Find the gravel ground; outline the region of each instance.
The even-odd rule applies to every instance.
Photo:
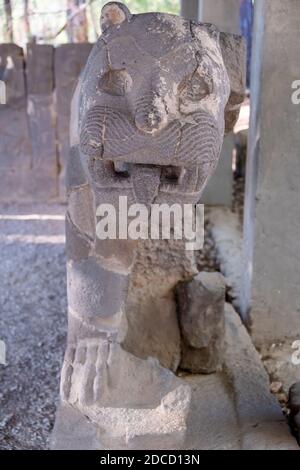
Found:
[[[244,208],[244,199],[245,185],[245,181],[244,177],[237,177],[234,179],[233,186],[233,212],[237,214],[238,214],[239,219],[241,226],[243,226]]]
[[[265,367],[270,377],[270,390],[277,398],[280,403],[285,414],[289,414],[288,402],[289,390],[292,385],[300,381],[300,366],[293,363],[292,357],[298,348],[293,348],[294,340],[296,341],[300,338],[296,337],[292,339],[270,345],[266,345],[259,350],[260,354]]]
[[[0,307],[1,311],[0,322],[0,340],[5,342],[7,351],[6,358],[6,366],[0,365],[0,449],[47,449],[48,438],[53,425],[56,403],[59,391],[59,373],[65,345],[66,331],[66,289],[64,235],[64,223],[63,216],[66,209],[62,206],[40,206],[30,207],[2,206],[0,210]]]
[[[209,210],[205,209],[205,232],[204,245],[202,250],[198,252],[197,261],[197,267],[199,271],[213,272],[220,271],[220,266],[218,260],[217,252],[213,237],[211,231],[212,229],[209,218]]]

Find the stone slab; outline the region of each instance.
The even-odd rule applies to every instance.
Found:
[[[2,178],[0,188],[0,199],[5,201],[12,200],[23,199],[25,194],[24,185],[26,183],[27,175],[31,165],[32,151],[30,139],[30,133],[27,119],[26,106],[25,75],[24,71],[25,67],[23,49],[13,44],[0,44],[0,79],[5,82],[6,100],[5,104],[0,105],[0,127],[1,131],[0,148],[0,169]]]
[[[216,25],[220,30],[220,31],[237,34],[240,34],[240,20],[239,16],[240,8],[240,0],[199,0],[199,20],[211,23]]]
[[[57,134],[59,150],[59,163],[60,167],[59,184],[59,193],[61,198],[65,200],[66,192],[66,187],[65,183],[66,175],[66,167],[69,154],[69,131],[70,121],[71,101],[73,93],[75,89],[76,83],[81,71],[85,64],[93,44],[85,43],[80,44],[65,44],[56,48],[54,65],[55,73],[56,95],[57,123]]]
[[[0,190],[0,200],[5,201],[31,201],[35,200],[46,201],[57,198],[57,175],[58,171],[56,145],[55,112],[53,98],[53,47],[44,45],[29,45],[25,62],[22,49],[13,44],[0,45],[0,74],[6,85],[7,103],[0,106],[0,124],[1,130],[0,153],[0,167],[3,178]]]
[[[225,137],[220,158],[219,163],[212,177],[209,181],[205,189],[201,198],[201,203],[211,206],[224,206],[229,208],[232,206],[233,198],[233,172],[232,167],[234,144],[234,139],[233,134],[230,134]]]
[[[49,95],[53,92],[54,86],[54,72],[53,68],[54,64],[54,47],[50,45],[29,43],[27,46],[26,71],[27,81],[27,94],[30,95],[34,94],[37,95]]]

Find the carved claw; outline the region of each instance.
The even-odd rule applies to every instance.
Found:
[[[79,406],[80,408],[95,405],[101,399],[101,385],[104,381],[104,376],[106,373],[106,360],[108,352],[108,346],[107,342],[100,341],[96,338],[83,339],[79,341],[76,347],[72,345],[68,347],[65,358],[62,371],[61,390],[62,399],[70,404]]]

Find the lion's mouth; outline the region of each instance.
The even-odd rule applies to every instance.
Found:
[[[221,132],[215,119],[206,112],[195,113],[191,123],[185,123],[182,127],[178,120],[173,121],[154,136],[147,135],[138,130],[135,125],[128,117],[117,111],[96,106],[87,112],[82,126],[80,138],[80,147],[82,154],[88,158],[88,165],[93,182],[100,188],[115,188],[119,190],[133,189],[137,202],[151,202],[159,192],[163,199],[163,193],[172,193],[176,199],[180,194],[187,198],[197,198],[203,190],[208,177],[212,174],[219,157],[221,146]]]
[[[126,162],[114,161],[116,162],[112,162],[115,173],[117,177],[126,178],[130,178],[133,186],[133,189],[136,200],[140,203],[148,204],[152,203],[158,193],[159,189],[163,187],[166,191],[170,185],[176,185],[180,184],[185,168],[173,166],[163,166],[147,164],[137,164]]]
[[[147,168],[151,171],[152,168],[154,172],[156,168],[161,168],[161,179],[160,177],[162,183],[171,184],[180,184],[180,182],[184,173],[184,168],[177,166],[171,166],[173,165],[165,166],[161,166],[146,164],[141,165],[127,162],[117,161],[112,162],[113,166],[115,172],[118,177],[128,178],[132,175],[134,166],[140,168]]]
[[[88,162],[88,170],[94,185],[100,190],[104,189],[114,189],[120,192],[133,190],[136,202],[141,203],[152,203],[156,195],[163,199],[165,194],[172,194],[174,200],[180,200],[183,198],[190,198],[198,200],[206,182],[208,176],[214,170],[210,163],[195,164],[186,166],[174,165],[161,165],[150,162],[144,163],[138,163],[130,161],[125,156],[124,159],[110,159],[104,160],[100,158],[90,158]]]

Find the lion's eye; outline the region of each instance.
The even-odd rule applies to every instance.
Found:
[[[126,70],[123,69],[119,70],[111,70],[106,73],[100,78],[99,82],[99,86],[100,90],[112,95],[117,96],[124,96],[128,92],[129,92],[132,86],[132,80],[130,76]]]
[[[203,77],[198,74],[194,74],[191,78],[186,84],[184,88],[182,93],[183,97],[189,100],[194,101],[198,101],[204,98],[209,94],[211,93],[211,84]]]

